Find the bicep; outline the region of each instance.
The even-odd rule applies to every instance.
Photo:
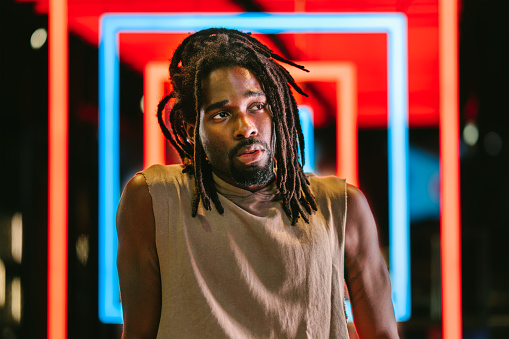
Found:
[[[397,330],[391,298],[390,282],[387,268],[379,250],[377,228],[370,207],[362,192],[353,186],[348,186],[347,221],[345,233],[345,276],[351,302],[356,329],[360,338],[397,338]]]
[[[373,283],[377,281],[363,281],[363,276],[374,273],[373,268],[385,267],[379,251],[378,242],[378,235],[375,222],[367,201],[361,191],[350,185],[348,188],[346,235],[345,246],[345,266],[346,276],[349,290],[353,302],[355,298],[363,298],[364,296],[362,292]]]
[[[124,329],[123,338],[136,337],[136,338],[155,337],[157,333],[161,309],[161,288],[159,266],[155,242],[155,223],[152,208],[152,200],[143,176],[137,175],[127,184],[121,197],[117,213],[117,226],[118,242],[117,265],[118,270],[124,321]]]

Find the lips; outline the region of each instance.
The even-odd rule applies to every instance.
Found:
[[[265,150],[262,145],[256,144],[252,144],[254,145],[249,145],[241,148],[236,154],[235,158],[239,161],[247,165],[258,161],[261,159]]]

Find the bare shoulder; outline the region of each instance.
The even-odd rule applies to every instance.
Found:
[[[365,196],[362,191],[358,188],[350,184],[347,184],[347,219],[349,223],[356,224],[367,221],[372,218],[372,213],[368,202]]]
[[[351,265],[371,265],[380,257],[378,245],[378,233],[375,220],[368,202],[362,191],[358,188],[352,185],[347,185],[347,205],[345,237],[346,237],[345,246],[345,263],[347,267]]]
[[[143,175],[138,174],[132,178],[125,187],[120,200],[117,212],[117,231],[120,237],[126,233],[128,233],[124,235],[151,232],[154,232],[153,228],[154,222],[154,217],[152,207],[152,200],[147,183]]]
[[[125,187],[122,194],[122,198],[128,198],[129,200],[136,199],[143,199],[150,198],[150,195],[147,183],[144,176],[142,174],[138,174],[131,178]]]

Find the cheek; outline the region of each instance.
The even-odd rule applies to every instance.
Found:
[[[224,161],[227,157],[227,151],[231,145],[226,142],[224,136],[224,129],[207,126],[200,125],[199,134],[202,145],[206,156],[210,160],[216,163]]]
[[[202,144],[214,145],[218,146],[224,143],[224,136],[221,134],[224,134],[224,130],[222,130],[219,128],[215,128],[215,126],[207,126],[201,125],[200,127],[199,134]]]
[[[264,116],[259,123],[260,129],[262,134],[269,140],[271,139],[273,126],[272,124],[272,120],[271,116]]]

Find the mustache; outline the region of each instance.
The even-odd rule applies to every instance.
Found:
[[[246,146],[258,143],[260,144],[268,151],[269,147],[267,143],[259,139],[255,138],[248,138],[250,139],[245,139],[241,141],[231,149],[228,153],[228,158],[231,159],[235,158],[236,155],[240,149]]]

